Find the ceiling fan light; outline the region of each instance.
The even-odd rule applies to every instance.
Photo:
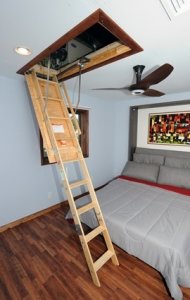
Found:
[[[144,90],[142,89],[135,89],[131,91],[131,94],[134,95],[140,95],[144,93]]]

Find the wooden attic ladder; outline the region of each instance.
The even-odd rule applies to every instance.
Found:
[[[55,75],[50,73],[50,78],[42,79],[34,70],[25,75],[33,105],[44,143],[48,156],[50,162],[57,162],[59,167],[64,186],[75,225],[92,278],[95,285],[100,286],[97,271],[111,258],[113,265],[119,265],[104,219],[92,184],[92,182],[79,144],[77,135],[74,127],[76,127],[79,134],[80,129],[65,86],[63,86],[64,94],[61,92],[59,84]],[[103,235],[106,247],[106,252],[102,255],[94,262],[89,247],[89,242],[101,233]],[[94,211],[99,225],[89,233],[85,235],[80,219],[80,215],[90,210],[93,209]],[[72,192],[76,187],[86,186],[90,196],[90,202],[84,206],[77,209]],[[80,168],[83,178],[75,182],[70,183],[67,174],[67,164],[74,163],[76,161]],[[69,116],[68,105],[73,117]],[[73,127],[73,121],[75,125]]]

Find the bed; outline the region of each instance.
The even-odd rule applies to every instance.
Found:
[[[147,149],[137,148],[133,156],[133,161],[128,161],[120,177],[113,180],[103,188],[97,191],[97,195],[108,229],[113,242],[130,254],[135,256],[155,268],[162,274],[165,280],[172,297],[176,300],[181,300],[183,296],[179,285],[186,287],[190,287],[190,154],[172,151],[160,152],[153,152]],[[92,228],[98,226],[93,210],[81,215],[81,221]],[[85,196],[77,200],[77,206],[81,206],[89,202],[89,197]]]

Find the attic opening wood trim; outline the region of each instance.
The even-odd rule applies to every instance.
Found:
[[[117,60],[139,52],[143,50],[140,45],[139,45],[122,29],[107,15],[100,9],[98,9],[93,13],[60,38],[48,47],[24,66],[16,72],[19,74],[24,74],[33,67],[51,54],[70,41],[75,38],[86,30],[92,26],[96,24],[100,24],[114,35],[120,41],[123,46],[123,48],[126,47],[126,51],[120,51],[118,48],[117,50],[119,53],[111,55],[106,55],[106,59],[98,61],[98,59],[94,61],[95,63],[90,65],[89,67],[82,70],[82,72],[86,72],[99,67]],[[78,69],[75,73],[67,75],[68,77],[64,76],[64,80],[72,77],[78,75]],[[106,54],[106,50],[105,53]]]

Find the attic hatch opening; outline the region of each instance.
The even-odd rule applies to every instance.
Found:
[[[23,74],[34,68],[37,73],[47,75],[48,61],[50,57],[50,67],[53,75],[55,74],[60,82],[78,75],[80,72],[84,73],[107,64],[142,51],[143,49],[107,15],[100,9],[99,9],[92,14],[68,32],[54,43],[47,48],[18,71],[19,74]],[[85,61],[85,62],[81,69],[80,61]]]
[[[63,67],[65,67],[76,62],[90,54],[117,41],[117,38],[113,34],[97,23],[92,26],[82,33],[78,35],[78,36],[62,46],[57,50],[54,53],[50,54],[50,68],[55,70],[59,70]],[[45,67],[48,67],[48,58],[46,58],[39,63],[39,64]]]

